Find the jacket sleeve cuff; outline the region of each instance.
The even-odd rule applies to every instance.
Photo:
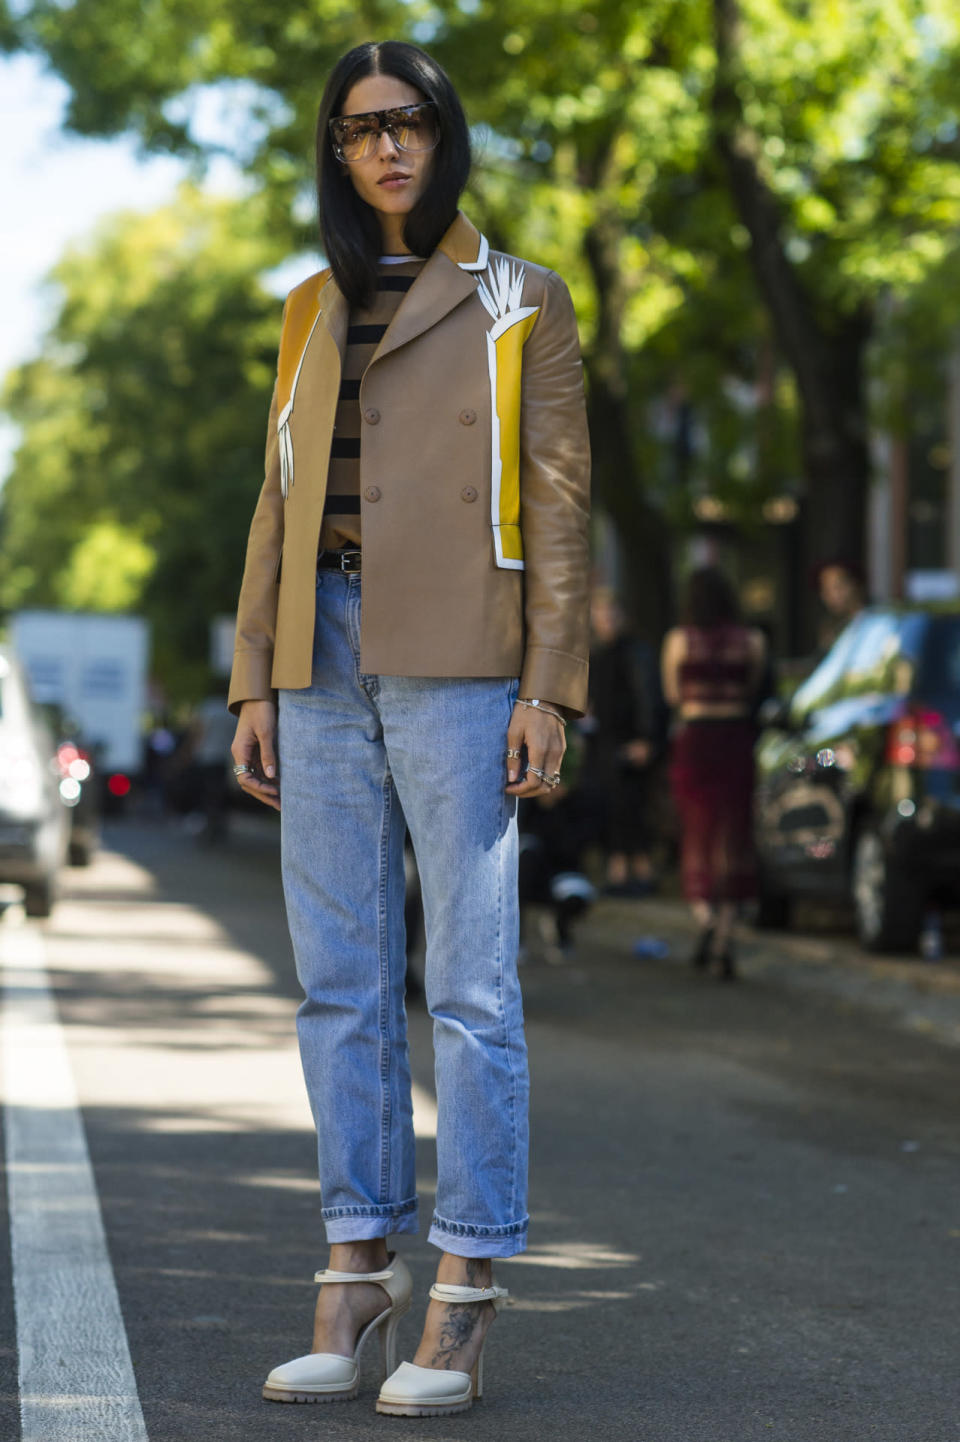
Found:
[[[528,698],[539,698],[568,709],[572,718],[584,715],[587,703],[588,665],[586,660],[568,653],[534,645],[527,647],[520,682],[519,695]]]
[[[272,652],[264,650],[246,650],[235,652],[228,698],[228,708],[232,714],[237,715],[244,701],[251,700],[267,700],[276,701],[276,693],[271,684],[272,662]]]

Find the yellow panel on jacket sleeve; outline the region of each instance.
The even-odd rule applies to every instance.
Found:
[[[519,527],[520,515],[519,464],[522,350],[539,313],[535,310],[502,333],[495,342],[496,360],[496,408],[499,422],[500,462],[499,495],[495,522],[501,529],[501,536],[506,527]],[[520,551],[513,559],[522,559],[522,545]]]
[[[504,524],[496,528],[500,540],[499,553],[506,560],[523,561],[524,557],[522,535],[519,524]]]
[[[317,317],[318,307],[315,287],[304,284],[292,292],[288,298],[286,315],[282,331],[278,362],[278,409],[282,413],[292,398],[299,365]]]

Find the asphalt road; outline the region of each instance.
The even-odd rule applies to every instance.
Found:
[[[599,927],[583,932],[577,955],[562,967],[534,958],[524,968],[534,1103],[530,1251],[497,1269],[513,1297],[488,1339],[486,1397],[466,1416],[422,1422],[376,1417],[372,1372],[357,1403],[333,1407],[274,1406],[259,1399],[265,1371],[309,1347],[314,1269],[325,1262],[313,1169],[314,1145],[292,1030],[297,994],[283,918],[275,849],[249,836],[215,852],[201,849],[177,828],[132,826],[111,831],[108,850],[90,870],[70,873],[68,895],[43,927],[9,910],[0,928],[0,957],[43,953],[65,1035],[147,1437],[153,1442],[271,1442],[275,1439],[474,1438],[525,1442],[592,1437],[604,1442],[863,1442],[960,1442],[960,1052],[823,992],[780,986],[776,966],[725,988],[670,960],[636,962]],[[424,1232],[432,1201],[431,1070],[428,1018],[415,1006],[410,1017],[418,1107]],[[19,1439],[16,1326],[6,1249],[0,1303],[0,1439]],[[400,1334],[409,1358],[432,1264],[422,1239],[405,1248],[421,1298]],[[70,1291],[56,1292],[57,1321],[70,1329]],[[68,1442],[117,1436],[78,1426]]]

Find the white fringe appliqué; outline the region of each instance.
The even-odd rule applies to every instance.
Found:
[[[525,276],[525,267],[518,264],[511,264],[505,257],[489,263],[485,278],[478,279],[478,293],[481,301],[495,323],[504,321],[520,310]],[[507,327],[499,326],[500,332]]]
[[[289,420],[293,405],[290,401],[278,418],[278,438],[280,469],[280,482],[282,498],[286,499],[293,482],[294,472],[293,448]]]

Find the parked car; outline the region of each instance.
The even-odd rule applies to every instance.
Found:
[[[57,876],[66,858],[69,833],[68,811],[60,796],[60,778],[54,755],[55,745],[51,732],[29,696],[24,676],[12,652],[0,647],[0,883],[17,883],[24,888],[27,915],[47,916],[55,899]]]
[[[87,789],[90,797],[96,788],[98,809],[107,815],[122,814],[126,809],[142,763],[142,730],[147,701],[147,675],[150,637],[148,625],[142,617],[118,614],[25,610],[9,618],[11,645],[23,665],[36,703],[56,705],[71,718],[95,774]]]
[[[865,609],[840,634],[830,651],[787,703],[762,708],[757,756],[756,833],[760,879],[759,925],[787,925],[795,898],[851,899],[861,944],[874,952],[915,949],[927,907],[960,902],[960,615],[937,613],[914,607],[876,606]]]
[[[55,744],[54,760],[59,781],[59,792],[61,800],[68,811],[70,825],[68,859],[71,866],[88,866],[99,846],[100,836],[102,778],[99,773],[94,750],[83,739],[78,725],[56,703],[47,703],[39,708],[54,738]]]

